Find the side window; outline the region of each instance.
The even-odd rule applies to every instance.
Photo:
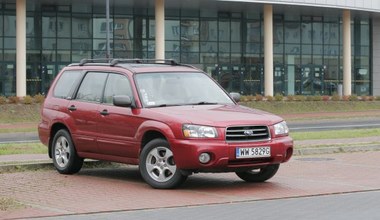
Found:
[[[75,99],[80,100],[92,102],[100,102],[101,100],[102,95],[105,82],[107,77],[107,73],[95,72],[89,72],[91,73],[87,73],[80,86]]]
[[[74,88],[72,87],[76,86],[78,81],[82,75],[81,71],[66,71],[62,73],[62,74],[58,80],[58,81],[54,89],[53,94],[54,97],[66,99],[67,97],[71,95],[70,93]]]
[[[131,97],[132,99],[132,92],[130,84],[128,78],[125,76],[117,74],[109,74],[109,75],[105,89],[103,102],[108,104],[112,104],[113,102],[113,96],[118,95],[126,95]]]

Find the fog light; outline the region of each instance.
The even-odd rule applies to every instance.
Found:
[[[204,164],[208,163],[211,159],[211,157],[209,153],[203,153],[199,155],[199,159],[200,163]]]

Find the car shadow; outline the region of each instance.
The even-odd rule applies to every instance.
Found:
[[[204,173],[200,174],[196,174],[190,175],[186,181],[176,189],[183,190],[220,190],[224,189],[231,190],[236,189],[241,190],[247,188],[257,187],[258,189],[275,187],[281,187],[278,183],[270,181],[262,183],[248,183],[242,180],[232,173]],[[141,176],[139,171],[138,166],[122,165],[122,167],[108,168],[86,168],[81,170],[77,175],[80,176],[86,176],[105,179],[125,181],[127,183],[141,183],[144,187],[148,186],[144,181]]]

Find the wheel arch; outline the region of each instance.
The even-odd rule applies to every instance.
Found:
[[[157,121],[147,121],[140,125],[140,126],[137,132],[136,133],[136,139],[141,141],[140,142],[140,150],[139,154],[140,154],[145,145],[152,140],[159,138],[164,139],[169,142],[169,140],[175,138],[175,137],[172,130],[170,126],[164,123]]]
[[[163,133],[159,131],[155,130],[147,130],[142,137],[141,142],[140,149],[140,153],[146,144],[155,139],[157,139],[159,138],[167,140],[167,139]]]

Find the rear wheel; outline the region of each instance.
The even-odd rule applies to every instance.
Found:
[[[141,175],[148,184],[154,188],[165,189],[174,188],[178,186],[186,180],[187,176],[182,174],[179,169],[177,169],[174,159],[173,153],[170,148],[169,144],[166,140],[162,139],[154,139],[145,145],[141,153],[140,158],[140,162],[139,167]]]
[[[236,172],[236,175],[246,182],[264,182],[269,179],[273,177],[277,172],[279,168],[280,165],[278,164],[274,164],[262,168],[256,169],[251,170],[242,172]]]
[[[53,163],[58,172],[62,174],[73,174],[78,172],[82,168],[83,162],[83,158],[78,157],[73,143],[70,135],[68,131],[64,129],[60,129],[55,135],[52,144],[52,154]]]

